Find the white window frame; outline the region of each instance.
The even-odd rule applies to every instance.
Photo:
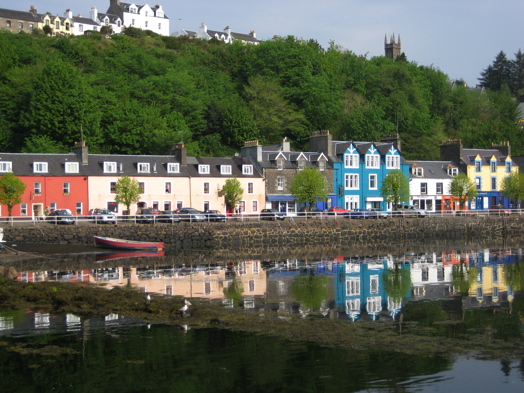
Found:
[[[424,173],[424,172],[422,167],[413,167],[412,170],[412,174],[415,176],[419,177],[423,177]]]
[[[66,194],[70,194],[71,190],[71,183],[69,182],[64,182],[63,185],[63,193]]]
[[[26,203],[21,203],[20,206],[20,215],[25,216],[27,215],[28,208],[28,204]]]
[[[379,276],[377,275],[371,275],[370,278],[370,293],[371,293],[375,294],[379,292]]]
[[[279,170],[283,170],[284,168],[284,159],[280,158],[278,159],[277,160],[277,169]]]
[[[380,155],[376,154],[366,154],[366,168],[379,168],[380,166]]]
[[[12,172],[12,162],[4,161],[2,162],[0,162],[0,172],[3,173]]]
[[[48,163],[46,162],[34,162],[33,165],[33,172],[36,173],[48,173]]]
[[[348,190],[358,190],[359,188],[359,174],[353,174],[349,173],[351,174],[345,174],[345,189]]]
[[[106,173],[117,173],[117,163],[115,162],[109,162],[107,161],[103,163],[103,172]]]
[[[300,159],[298,162],[298,168],[299,170],[303,170],[306,166],[306,160],[304,159]]]
[[[420,183],[420,187],[421,187],[420,189],[421,195],[427,195],[428,193],[428,183],[426,182],[422,182],[424,183]]]
[[[150,173],[150,163],[137,163],[137,172],[140,173]]]
[[[170,173],[179,173],[180,171],[180,164],[178,163],[168,163],[167,166],[167,172]]]
[[[321,172],[325,171],[326,167],[326,161],[324,160],[319,160],[318,163],[318,168],[320,172]]]
[[[346,279],[346,296],[353,296],[360,295],[361,291],[361,286],[360,277],[350,277]]]
[[[76,202],[76,214],[78,215],[82,215],[83,213],[83,202]]]
[[[41,195],[42,193],[42,183],[40,182],[35,182],[34,185],[34,194],[37,195]]]
[[[277,190],[279,191],[283,191],[284,189],[284,177],[277,177]]]
[[[232,173],[232,166],[230,165],[221,165],[220,167],[220,171],[222,175],[231,175]]]
[[[394,155],[387,155],[386,158],[386,169],[399,169],[400,167],[400,156]]]
[[[444,187],[442,182],[437,182],[436,185],[436,194],[439,195],[443,194],[443,191]]]
[[[245,175],[253,175],[253,165],[242,165],[242,174]]]
[[[210,172],[210,165],[204,164],[199,164],[198,167],[198,173],[201,174],[209,174]]]
[[[79,173],[79,163],[77,162],[66,162],[65,165],[65,173]]]
[[[377,190],[378,188],[378,175],[376,174],[369,174],[369,181],[368,186],[370,190]]]
[[[458,175],[458,168],[456,167],[448,167],[448,168],[447,172],[449,176],[453,176],[453,177]]]
[[[345,168],[358,168],[359,164],[359,155],[357,154],[345,154],[344,159]]]

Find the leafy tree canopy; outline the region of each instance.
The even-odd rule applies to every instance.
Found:
[[[463,210],[468,200],[471,200],[476,197],[477,191],[475,185],[471,179],[464,173],[459,173],[451,182],[449,188],[449,194],[457,198],[461,210]]]
[[[235,209],[240,202],[244,193],[244,191],[241,185],[239,180],[235,176],[235,178],[226,180],[224,185],[221,190],[222,193],[225,199],[226,204],[230,209]]]
[[[326,201],[329,192],[327,181],[323,174],[316,168],[306,167],[292,178],[289,189],[294,198],[301,203],[305,203],[309,204],[309,209],[312,209],[317,201]]]
[[[126,206],[127,214],[131,213],[130,212],[130,206],[138,202],[142,193],[142,190],[139,183],[137,179],[124,175],[117,180],[115,187],[115,202]]]
[[[382,196],[388,203],[392,203],[394,207],[398,204],[409,201],[409,178],[400,170],[396,169],[389,172],[386,176],[382,182],[380,191]]]
[[[6,205],[8,208],[8,214],[11,218],[12,213],[12,209],[14,205],[21,203],[22,199],[21,198],[26,188],[26,184],[12,173],[8,172],[0,177],[0,205]]]

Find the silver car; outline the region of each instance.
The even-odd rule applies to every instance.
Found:
[[[117,219],[116,215],[112,212],[106,209],[101,209],[95,208],[97,209],[92,209],[88,212],[88,216],[96,223],[111,223],[116,224],[117,220]]]

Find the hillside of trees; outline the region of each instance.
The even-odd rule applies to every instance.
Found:
[[[307,149],[308,139],[313,131],[330,130],[335,139],[379,141],[384,135],[398,132],[403,141],[403,153],[407,159],[438,159],[441,140],[459,137],[467,147],[488,148],[491,143],[510,140],[513,154],[524,154],[522,131],[517,125],[517,102],[507,86],[482,94],[459,83],[453,83],[445,73],[430,66],[418,65],[402,56],[396,61],[381,57],[366,59],[332,45],[326,49],[313,40],[305,41],[292,37],[276,38],[256,46],[189,39],[185,37],[160,37],[130,28],[126,34],[107,38],[99,34],[77,37],[56,37],[0,32],[0,152],[69,152],[75,142],[83,137],[92,153],[167,154],[174,142],[184,141],[190,155],[211,156],[228,156],[238,151],[245,141],[257,139],[262,143],[277,143],[287,136],[295,149]]]

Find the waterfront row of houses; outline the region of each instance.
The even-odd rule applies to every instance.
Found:
[[[466,173],[477,187],[478,196],[469,202],[468,209],[483,210],[494,204],[510,207],[511,202],[502,196],[500,188],[504,178],[519,168],[512,160],[509,142],[495,145],[490,149],[465,149],[460,140],[446,141],[441,146],[442,161],[407,161],[402,157],[400,140],[396,135],[385,137],[381,142],[334,141],[329,131],[321,131],[311,134],[309,151],[294,151],[286,139],[276,145],[262,145],[255,141],[247,141],[235,157],[188,157],[183,143],[175,144],[170,154],[150,156],[134,155],[90,154],[84,142],[77,143],[70,154],[55,154],[0,153],[0,175],[11,171],[27,185],[21,203],[13,208],[13,216],[27,217],[43,215],[46,210],[68,209],[77,215],[85,215],[92,208],[106,208],[118,214],[125,208],[115,202],[115,184],[124,175],[137,179],[142,189],[141,199],[137,205],[132,207],[130,214],[134,214],[138,208],[149,207],[161,210],[174,210],[189,206],[201,210],[235,211],[248,214],[258,214],[263,208],[274,208],[293,217],[302,207],[289,192],[290,184],[295,175],[307,167],[316,168],[326,179],[330,192],[326,201],[318,201],[316,207],[325,210],[337,205],[346,209],[372,208],[390,212],[393,208],[380,193],[382,180],[393,170],[400,170],[410,178],[410,203],[431,212],[453,211],[458,207],[449,191],[451,180],[460,173]],[[245,192],[238,206],[227,206],[221,190],[227,180],[237,178]],[[0,206],[0,215],[7,215],[7,206]]]

